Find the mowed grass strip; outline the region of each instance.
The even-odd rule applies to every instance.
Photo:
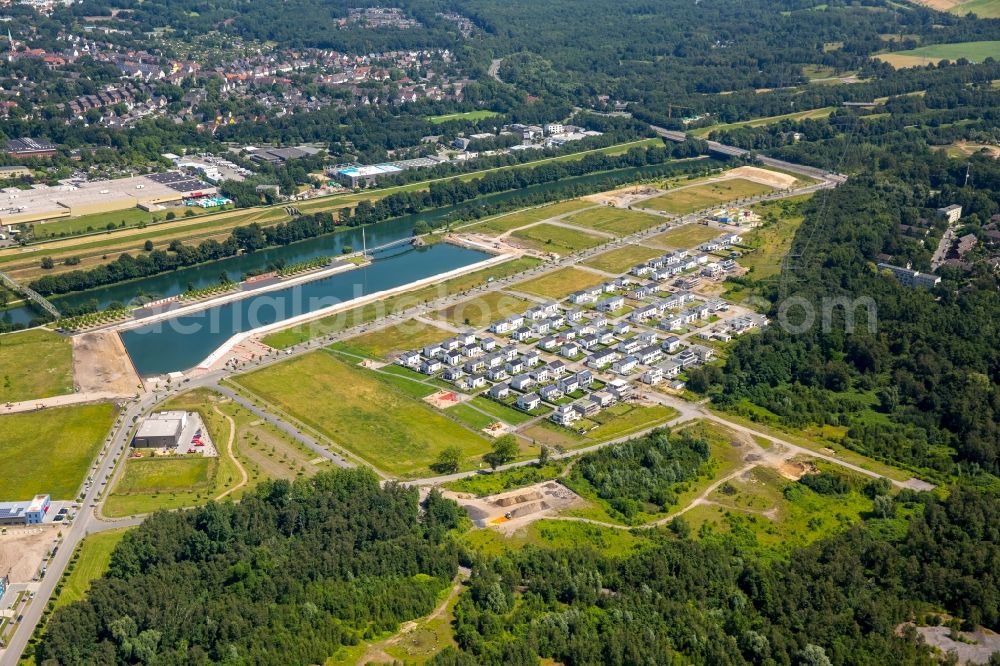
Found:
[[[614,249],[586,260],[581,264],[600,270],[616,274],[625,272],[634,266],[648,260],[664,254],[664,250],[640,245],[630,245]]]
[[[568,228],[548,223],[542,223],[512,233],[510,237],[517,240],[520,244],[532,249],[544,252],[553,252],[560,255],[567,255],[583,250],[592,248],[608,241],[607,238]]]
[[[125,473],[114,489],[116,494],[189,491],[208,488],[214,478],[218,459],[192,454],[182,457],[140,458],[131,459],[126,463]]]
[[[479,222],[469,226],[469,230],[479,233],[485,233],[498,235],[511,230],[592,206],[590,202],[579,200],[570,200],[523,210],[502,215]]]
[[[374,358],[388,358],[391,354],[413,349],[419,349],[425,345],[441,341],[453,335],[451,331],[414,319],[410,319],[401,323],[345,340],[337,346],[344,351]]]
[[[480,456],[490,449],[486,439],[453,422],[426,404],[402,393],[370,373],[366,373],[337,359],[330,353],[321,351],[312,353],[234,378],[237,383],[328,437],[334,442],[380,469],[399,477],[412,478],[427,474],[431,465],[445,448],[458,446],[466,459]]]
[[[703,209],[748,197],[766,194],[774,190],[770,186],[740,178],[732,178],[713,183],[681,188],[641,203],[643,207],[679,215],[685,215]]]
[[[553,299],[561,299],[575,291],[604,282],[607,278],[595,273],[571,267],[567,267],[518,284],[512,287],[514,290]]]
[[[110,564],[110,560],[114,549],[131,528],[119,528],[91,534],[85,538],[77,549],[78,558],[70,572],[62,582],[62,588],[55,601],[55,609],[82,599],[93,581],[103,576]]]
[[[0,497],[7,501],[26,500],[38,493],[48,493],[55,499],[74,499],[87,472],[114,420],[116,409],[111,403],[99,403],[41,410],[0,416],[0,457],[4,462],[5,473],[0,474]]]
[[[502,291],[494,291],[459,303],[444,309],[436,311],[432,316],[457,326],[471,326],[478,328],[485,326],[490,323],[521,312],[530,307],[530,303],[526,300]]]
[[[65,394],[73,392],[72,344],[69,338],[46,330],[36,329],[22,332],[0,335],[0,403],[17,402]]]
[[[723,232],[718,229],[704,225],[691,223],[677,227],[661,234],[655,235],[648,239],[649,243],[666,248],[689,249],[718,236]]]
[[[452,278],[443,282],[393,296],[374,303],[361,306],[270,334],[263,338],[264,343],[277,349],[283,349],[320,336],[332,334],[423,303],[447,296],[462,293],[486,283],[492,279],[500,279],[537,267],[542,261],[532,257],[522,257],[477,271]]]
[[[660,216],[613,207],[602,207],[583,211],[564,219],[565,223],[622,236],[630,235],[649,228],[664,224],[666,221]]]

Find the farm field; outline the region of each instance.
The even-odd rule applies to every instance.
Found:
[[[313,321],[269,334],[262,339],[265,344],[278,349],[283,349],[320,336],[337,332],[375,319],[398,310],[453,294],[462,293],[486,283],[492,279],[499,279],[522,272],[539,265],[542,261],[529,257],[522,257],[477,271],[454,277],[441,283],[421,288]]]
[[[570,200],[528,209],[502,215],[469,225],[462,228],[478,233],[483,233],[499,235],[508,231],[568,213],[592,206],[590,202],[579,200]]]
[[[0,335],[0,403],[17,402],[71,393],[74,389],[72,355],[72,343],[69,338],[43,329],[36,329]]]
[[[46,409],[41,411],[18,413],[0,416],[0,455],[7,470],[18,470],[18,474],[0,473],[0,498],[11,501],[29,499],[38,493],[49,493],[53,499],[67,500],[75,498],[91,464],[113,423],[116,412],[116,407],[108,402]]]
[[[493,291],[435,312],[431,316],[457,326],[471,326],[478,328],[485,326],[490,323],[521,312],[530,307],[530,303],[524,299],[502,291]]]
[[[760,127],[788,120],[797,120],[825,118],[831,114],[835,107],[830,106],[809,110],[774,116],[758,118],[740,122],[716,125],[694,129],[689,133],[697,137],[705,137],[713,132],[722,131],[744,127]]]
[[[413,478],[427,473],[430,465],[446,447],[459,446],[468,462],[490,450],[486,439],[460,426],[417,399],[397,390],[374,374],[346,364],[325,351],[319,351],[237,377],[237,383],[376,467],[403,478]]]
[[[604,282],[606,278],[598,274],[571,267],[566,267],[516,285],[514,290],[553,299],[561,299],[574,291]]]
[[[654,215],[612,207],[601,207],[579,212],[563,220],[566,223],[620,236],[630,235],[649,228],[665,224],[665,219]]]
[[[544,252],[553,252],[560,255],[566,255],[594,247],[606,242],[607,238],[547,223],[543,223],[513,232],[510,237],[528,248]]]
[[[717,237],[721,233],[717,228],[692,223],[680,226],[658,235],[653,236],[646,241],[650,244],[660,246],[664,248],[687,249],[693,248],[702,243]]]
[[[422,347],[427,344],[441,341],[453,335],[450,331],[415,319],[410,319],[399,324],[363,334],[346,340],[338,344],[338,349],[374,358],[385,359],[394,353]]]
[[[60,583],[62,588],[55,600],[55,607],[57,608],[82,599],[93,581],[101,577],[108,570],[113,550],[117,545],[132,528],[119,528],[90,534],[81,542],[77,549],[78,560],[73,564],[70,572]]]
[[[614,249],[586,260],[581,264],[611,273],[622,273],[628,270],[633,266],[663,254],[662,250],[641,245],[627,245],[627,246]]]
[[[989,57],[1000,58],[1000,41],[977,41],[946,44],[937,44],[920,47],[911,50],[882,54],[875,57],[896,68],[918,67],[937,63],[943,60],[954,61],[964,57],[972,62],[981,62]],[[1000,3],[993,2],[994,6],[1000,8]]]
[[[684,215],[703,209],[748,197],[765,194],[773,191],[772,187],[741,178],[732,178],[712,183],[681,188],[641,203],[643,207],[678,215]]]

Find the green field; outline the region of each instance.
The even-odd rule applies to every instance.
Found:
[[[969,0],[957,4],[948,10],[951,13],[961,15],[973,13],[980,18],[1000,18],[1000,0]]]
[[[498,235],[517,228],[525,226],[571,212],[592,206],[592,203],[580,200],[570,200],[533,208],[517,211],[488,219],[468,226],[469,230],[479,233]]]
[[[481,497],[498,493],[557,478],[565,468],[565,461],[553,461],[544,466],[540,467],[536,464],[527,465],[487,474],[478,474],[442,484],[444,488],[457,492],[468,493]]]
[[[744,234],[744,243],[754,248],[753,252],[745,253],[738,262],[749,269],[751,277],[757,280],[773,276],[780,272],[782,259],[789,251],[796,232],[804,219],[804,205],[813,195],[806,195],[798,197],[754,205],[751,209],[762,217],[762,226]]]
[[[875,57],[897,68],[916,67],[939,63],[942,60],[953,61],[963,58],[976,63],[983,62],[987,57],[1000,58],[1000,41],[975,41],[947,44],[937,44],[920,47],[911,50],[882,54]],[[994,0],[991,4],[996,8],[1000,9],[1000,4]]]
[[[480,410],[488,413],[496,419],[512,425],[520,425],[534,418],[533,416],[524,412],[506,406],[486,397],[477,396],[470,399],[470,404],[476,407]]]
[[[697,137],[705,137],[713,132],[729,130],[744,127],[761,127],[787,120],[794,121],[809,119],[818,119],[828,117],[836,108],[831,106],[821,108],[767,117],[758,118],[740,122],[716,125],[694,129],[689,133]]]
[[[683,215],[743,198],[770,193],[774,190],[769,186],[740,178],[733,178],[713,183],[680,188],[641,203],[643,207],[678,215]]]
[[[203,504],[225,493],[226,499],[237,499],[266,479],[294,479],[301,476],[314,474],[326,464],[316,454],[289,435],[260,420],[252,413],[236,403],[208,389],[197,389],[182,394],[164,403],[162,408],[196,411],[200,414],[219,452],[219,457],[207,459],[199,456],[153,459],[127,459],[124,472],[102,510],[109,516],[139,515],[160,509],[173,509]],[[233,419],[235,426],[234,449],[235,460],[227,451],[230,426],[226,416]],[[241,486],[242,478],[237,462],[247,473],[247,483]]]
[[[0,335],[0,403],[17,402],[72,393],[74,388],[73,377],[72,343],[69,338],[46,330],[36,329]]]
[[[704,528],[706,534],[738,531],[745,542],[761,550],[763,554],[774,553],[783,554],[819,539],[847,529],[861,520],[863,514],[871,511],[872,502],[855,489],[845,495],[828,496],[817,493],[801,484],[785,478],[772,468],[756,467],[745,477],[736,477],[708,495],[709,504],[698,505],[684,515],[696,533]],[[845,476],[843,468],[822,463],[817,466],[822,470]],[[864,481],[854,479],[857,487]]]
[[[109,224],[114,225],[114,230],[165,221],[169,211],[149,212],[136,208],[93,214],[70,218],[57,219],[33,225],[33,232],[36,239],[42,239],[88,233],[106,231]],[[177,218],[188,217],[220,212],[221,208],[203,209],[199,207],[180,207],[172,211]],[[191,211],[190,216],[186,211]]]
[[[664,219],[658,216],[614,207],[601,207],[580,212],[565,219],[565,223],[613,234],[619,236],[631,235],[640,231],[667,223]]]
[[[29,499],[37,493],[48,493],[55,499],[73,499],[87,475],[87,471],[98,452],[113,423],[116,412],[115,406],[109,402],[56,408],[0,416],[0,454],[7,472],[0,475],[0,498],[11,501]]]
[[[128,460],[124,474],[115,486],[115,494],[121,494],[159,492],[165,493],[205,489],[209,487],[214,478],[218,460],[200,455],[189,455],[178,457],[140,458]]]
[[[624,273],[634,266],[645,261],[664,254],[663,250],[641,245],[628,245],[601,254],[582,262],[584,265],[611,273]]]
[[[622,414],[616,414],[614,407],[603,411],[593,418],[601,425],[586,433],[585,437],[593,442],[601,442],[629,435],[666,422],[677,417],[680,413],[671,407],[660,405],[636,406],[630,408]]]
[[[486,439],[462,427],[424,403],[405,394],[375,375],[341,362],[329,352],[319,351],[237,377],[236,382],[339,445],[384,471],[407,478],[425,475],[442,450],[450,446],[459,446],[465,455],[465,468],[472,468],[472,458],[478,458],[490,448]]]
[[[570,267],[566,267],[527,281],[517,284],[512,288],[518,291],[558,300],[575,291],[604,282],[607,278],[592,272]]]
[[[500,115],[499,113],[487,110],[473,110],[473,111],[453,113],[427,117],[427,120],[435,124],[440,124],[451,121],[458,120],[476,121],[492,117],[496,117]]]
[[[338,344],[338,348],[369,357],[383,359],[388,358],[391,354],[414,349],[419,349],[425,345],[441,341],[454,335],[450,331],[414,319],[410,319],[402,323],[350,338]]]
[[[338,332],[412,306],[454,294],[462,293],[495,279],[499,279],[522,272],[539,265],[541,260],[529,257],[522,257],[477,271],[452,278],[443,282],[418,289],[326,317],[304,324],[272,333],[263,338],[265,344],[280,350],[320,336]]]
[[[690,223],[680,226],[663,233],[654,236],[648,239],[649,243],[667,248],[688,249],[719,236],[721,233],[718,229],[704,225]]]
[[[507,537],[492,529],[471,530],[463,535],[460,540],[471,548],[491,557],[529,544],[544,548],[591,548],[605,555],[615,557],[626,557],[651,543],[639,533],[580,522],[554,519],[542,519],[531,523]]]
[[[78,559],[70,565],[71,569],[60,583],[61,589],[55,599],[55,609],[82,599],[93,581],[101,577],[107,571],[113,550],[131,528],[119,528],[95,533],[88,536],[80,543],[73,557]]]
[[[566,255],[597,246],[608,241],[607,238],[547,223],[544,223],[516,231],[511,234],[511,238],[516,239],[520,244],[529,248],[544,252],[553,252],[560,255]]]
[[[528,301],[502,291],[493,291],[438,311],[432,314],[433,317],[446,321],[456,326],[472,326],[476,328],[483,327],[490,323],[524,311],[531,305]]]

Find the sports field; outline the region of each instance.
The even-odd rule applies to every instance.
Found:
[[[406,394],[371,373],[342,362],[327,351],[317,351],[273,366],[236,377],[235,381],[273,405],[378,468],[402,478],[412,478],[430,474],[429,466],[446,447],[457,446],[464,452],[464,468],[471,468],[471,461],[489,450],[489,443],[482,437],[448,419],[425,403]]]
[[[587,266],[612,273],[621,273],[625,272],[635,265],[664,254],[664,251],[656,248],[639,245],[627,245],[627,246],[614,249],[591,258],[581,263]]]
[[[1000,41],[977,41],[957,43],[929,45],[906,51],[882,54],[875,57],[897,68],[917,67],[937,63],[942,60],[953,61],[963,58],[976,63],[983,62],[987,57],[1000,58]],[[1000,3],[993,3],[999,8]]]
[[[604,282],[607,278],[595,273],[571,267],[567,267],[518,284],[512,288],[518,291],[554,299],[561,299],[575,291]]]
[[[0,403],[17,402],[65,394],[73,392],[72,344],[69,338],[46,330],[37,329],[0,335]]]
[[[505,232],[571,212],[592,206],[590,202],[579,200],[569,200],[539,207],[522,210],[488,219],[466,227],[471,232],[499,235]]]
[[[680,226],[652,237],[647,241],[651,244],[666,248],[689,249],[718,236],[722,233],[716,228],[692,223]]]
[[[528,301],[502,291],[493,291],[434,312],[432,316],[457,326],[471,326],[479,328],[493,322],[523,311],[531,306]]]
[[[566,223],[620,236],[630,235],[665,223],[664,219],[654,215],[612,207],[602,207],[588,210],[577,213],[563,220]]]
[[[519,244],[535,250],[546,252],[553,252],[560,255],[566,255],[594,247],[608,241],[608,238],[587,233],[547,223],[537,225],[516,231],[511,234],[511,238],[517,240]]]
[[[773,188],[750,180],[735,178],[697,186],[680,188],[642,203],[643,207],[679,215],[685,215],[700,210],[744,198],[773,192]]]
[[[48,493],[55,499],[64,500],[73,499],[87,475],[87,471],[100,448],[113,423],[116,409],[112,403],[99,403],[41,410],[0,416],[0,457],[4,462],[5,473],[0,473],[0,498],[11,501],[29,499],[37,493]]]

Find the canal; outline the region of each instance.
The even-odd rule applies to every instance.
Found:
[[[492,255],[444,242],[427,247],[415,248],[404,246],[385,251],[367,266],[284,289],[267,292],[217,306],[195,313],[153,323],[121,334],[125,346],[139,374],[147,376],[186,370],[197,365],[235,334],[357,298],[369,294],[397,287],[485,260]]]

